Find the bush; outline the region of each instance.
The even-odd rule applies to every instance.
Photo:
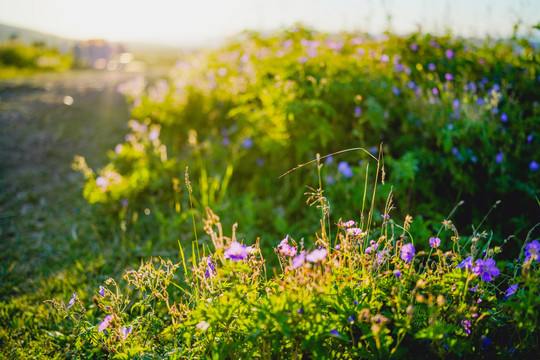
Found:
[[[297,27],[265,38],[256,33],[244,33],[237,41],[216,50],[183,55],[171,72],[170,78],[149,86],[142,77],[119,87],[133,105],[130,135],[110,153],[110,163],[96,174],[84,166],[87,182],[84,195],[90,202],[104,204],[108,212],[112,210],[135,233],[159,243],[173,244],[178,233],[164,233],[157,239],[151,223],[165,225],[161,219],[174,218],[176,224],[189,221],[190,199],[199,213],[208,205],[227,215],[225,221],[244,220],[248,229],[258,229],[263,239],[290,231],[303,231],[306,236],[312,231],[305,227],[315,219],[302,209],[303,179],[317,179],[315,167],[302,167],[302,176],[279,176],[299,164],[315,158],[315,153],[330,154],[345,149],[362,147],[377,155],[382,143],[386,179],[392,183],[396,204],[394,215],[402,220],[407,213],[422,214],[427,233],[462,199],[468,204],[456,214],[456,223],[461,227],[479,223],[492,204],[502,199],[502,210],[493,211],[488,220],[500,240],[516,232],[521,235],[539,215],[536,205],[540,124],[538,102],[538,51],[525,40],[475,42],[468,40],[417,34],[406,37],[388,35],[376,39],[355,34],[328,35]],[[345,217],[354,217],[357,202],[362,201],[365,175],[375,173],[366,167],[371,158],[348,152],[328,157],[323,178],[327,196],[336,206],[335,211]],[[188,164],[198,183],[191,198],[178,186],[180,176]],[[391,188],[382,184],[375,201],[382,205]],[[159,214],[144,227],[140,215],[147,210]],[[259,214],[276,214],[270,220]],[[515,254],[518,250],[515,244],[508,247]]]

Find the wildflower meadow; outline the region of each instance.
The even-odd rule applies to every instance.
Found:
[[[403,37],[389,33],[376,37],[361,33],[326,34],[300,26],[268,34],[245,32],[218,48],[184,52],[166,76],[151,80],[140,75],[116,86],[130,110],[129,120],[100,163],[77,153],[71,165],[87,207],[85,232],[70,226],[70,235],[83,254],[68,267],[44,279],[27,298],[3,298],[0,304],[0,339],[6,359],[23,357],[97,359],[361,359],[534,358],[540,349],[540,200],[540,53],[537,45],[522,38],[480,41],[418,33]]]

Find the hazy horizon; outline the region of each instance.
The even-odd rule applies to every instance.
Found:
[[[389,0],[336,0],[332,1],[318,0],[230,0],[226,2],[217,0],[185,1],[155,0],[151,2],[119,0],[114,1],[96,0],[91,3],[79,1],[53,0],[44,1],[32,0],[19,0],[0,3],[0,23],[32,30],[70,39],[104,38],[110,41],[134,42],[165,45],[173,47],[206,45],[236,34],[244,30],[271,31],[301,23],[320,31],[330,32],[359,30],[375,34],[388,30],[400,34],[410,33],[420,29],[425,32],[441,34],[449,30],[456,36],[502,38],[511,36],[515,24],[521,23],[521,35],[526,35],[527,30],[540,21],[540,2],[527,0],[512,1],[506,0],[449,1],[411,0],[407,1]]]

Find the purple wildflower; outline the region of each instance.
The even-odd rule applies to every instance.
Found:
[[[506,113],[501,113],[501,116],[500,117],[502,122],[505,123],[508,121],[508,117]]]
[[[527,262],[540,261],[540,242],[537,240],[535,240],[527,244],[525,254],[525,262]]]
[[[305,256],[306,252],[304,251],[302,251],[299,255],[295,256],[292,261],[291,269],[296,269],[302,266],[305,262]]]
[[[246,149],[250,149],[253,145],[254,143],[253,139],[249,138],[246,138],[242,143],[242,147]]]
[[[454,77],[452,74],[448,73],[445,74],[445,79],[448,81],[453,81]]]
[[[483,350],[487,350],[487,349],[491,343],[491,340],[486,336],[482,336],[482,342],[481,349]]]
[[[418,44],[414,43],[411,43],[409,46],[412,51],[417,51],[419,48]]]
[[[354,323],[355,319],[355,317],[356,316],[352,315],[347,319],[349,321],[347,322]]]
[[[435,96],[436,96],[440,93],[439,92],[438,88],[434,87],[432,90],[432,94]]]
[[[355,227],[356,228],[351,228],[347,229],[346,234],[349,235],[356,236],[360,236],[362,233],[362,229]]]
[[[133,329],[133,325],[132,327],[131,324],[129,328],[123,327],[121,330],[121,334],[123,339],[125,340],[131,333]]]
[[[360,106],[356,106],[354,109],[354,116],[358,117],[359,116],[362,114],[362,110]]]
[[[330,331],[330,334],[334,336],[339,337],[341,336],[339,332],[335,329],[334,329]]]
[[[331,156],[327,156],[325,162],[327,164],[331,164],[333,161],[333,156],[329,155]]]
[[[112,315],[107,315],[100,324],[98,330],[98,332],[103,332],[109,325],[112,319]]]
[[[207,266],[205,273],[205,277],[208,278],[214,276],[215,272],[215,267],[212,263],[211,258],[209,255],[206,260]]]
[[[399,270],[394,270],[394,272],[393,272],[396,277],[397,278],[401,277],[401,271]]]
[[[242,260],[246,258],[248,254],[247,249],[246,251],[246,246],[236,241],[233,241],[230,246],[229,249],[226,250],[224,254],[226,259],[230,259],[234,261]]]
[[[372,241],[370,246],[366,248],[365,253],[368,254],[372,253],[373,252],[377,249],[379,244],[374,242],[375,241]]]
[[[498,164],[502,163],[504,156],[505,155],[501,152],[500,152],[496,155],[496,159],[495,159]]]
[[[77,299],[77,293],[73,293],[73,297],[72,298],[69,302],[69,305],[66,307],[68,308],[72,307],[75,303]]]
[[[532,161],[529,165],[529,169],[532,171],[536,171],[538,170],[540,166],[539,165],[536,161]]]
[[[453,59],[454,57],[454,51],[451,49],[447,49],[445,53],[446,57],[449,59]]]
[[[439,247],[441,242],[440,238],[436,237],[432,237],[429,239],[429,243],[432,248],[437,248]]]
[[[105,288],[102,286],[100,286],[99,289],[99,293],[101,297],[104,297],[105,295]]]
[[[470,320],[466,319],[467,320],[462,320],[461,323],[462,328],[466,335],[470,335],[471,333],[471,329],[470,329],[472,325]]]
[[[528,135],[526,139],[527,139],[527,143],[531,143],[533,139],[533,134],[529,134],[531,135]]]
[[[411,262],[415,254],[415,249],[413,244],[412,243],[408,243],[404,245],[403,245],[401,249],[401,259],[406,262]]]
[[[354,220],[350,220],[342,224],[343,227],[351,227],[355,225],[355,221]]]
[[[496,265],[495,260],[489,258],[485,260],[477,260],[473,268],[472,272],[477,276],[481,276],[482,280],[487,281],[485,282],[490,282],[493,278],[498,276],[500,272]]]
[[[291,247],[288,243],[289,235],[287,235],[286,238],[283,239],[278,246],[280,252],[285,255],[288,256],[292,257],[296,255],[297,254],[297,250],[296,247],[292,246]]]
[[[505,299],[509,297],[515,293],[518,287],[518,285],[517,283],[510,286],[509,287],[506,291],[505,294]]]
[[[399,96],[400,92],[398,88],[399,87],[394,86],[392,87],[392,91],[394,95],[395,96]]]
[[[459,264],[455,267],[458,268],[464,268],[468,270],[472,269],[473,265],[473,260],[472,256],[469,256]]]
[[[350,167],[348,163],[344,161],[343,161],[338,164],[338,170],[347,178],[349,178],[353,176],[353,171]]]
[[[388,62],[390,59],[388,55],[384,54],[382,54],[380,58],[380,61],[384,63]]]
[[[437,70],[436,69],[436,65],[432,63],[429,63],[427,66],[428,70],[433,71]]]
[[[387,214],[382,214],[381,217],[386,220],[387,220],[391,217]]]
[[[312,252],[305,256],[305,260],[314,263],[322,261],[327,256],[328,252],[327,250],[323,248],[324,249],[317,249],[312,251]]]
[[[308,61],[308,57],[304,56],[300,56],[302,57],[298,58],[298,62],[302,64],[306,63]]]
[[[107,187],[109,183],[108,179],[102,176],[100,176],[96,178],[96,185],[101,188],[103,188]]]

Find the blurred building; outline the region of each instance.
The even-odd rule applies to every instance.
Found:
[[[112,44],[102,39],[91,39],[77,44],[74,46],[73,51],[74,65],[77,67],[87,68],[88,67],[101,70],[117,70],[121,69],[132,60],[132,56],[122,44]]]

